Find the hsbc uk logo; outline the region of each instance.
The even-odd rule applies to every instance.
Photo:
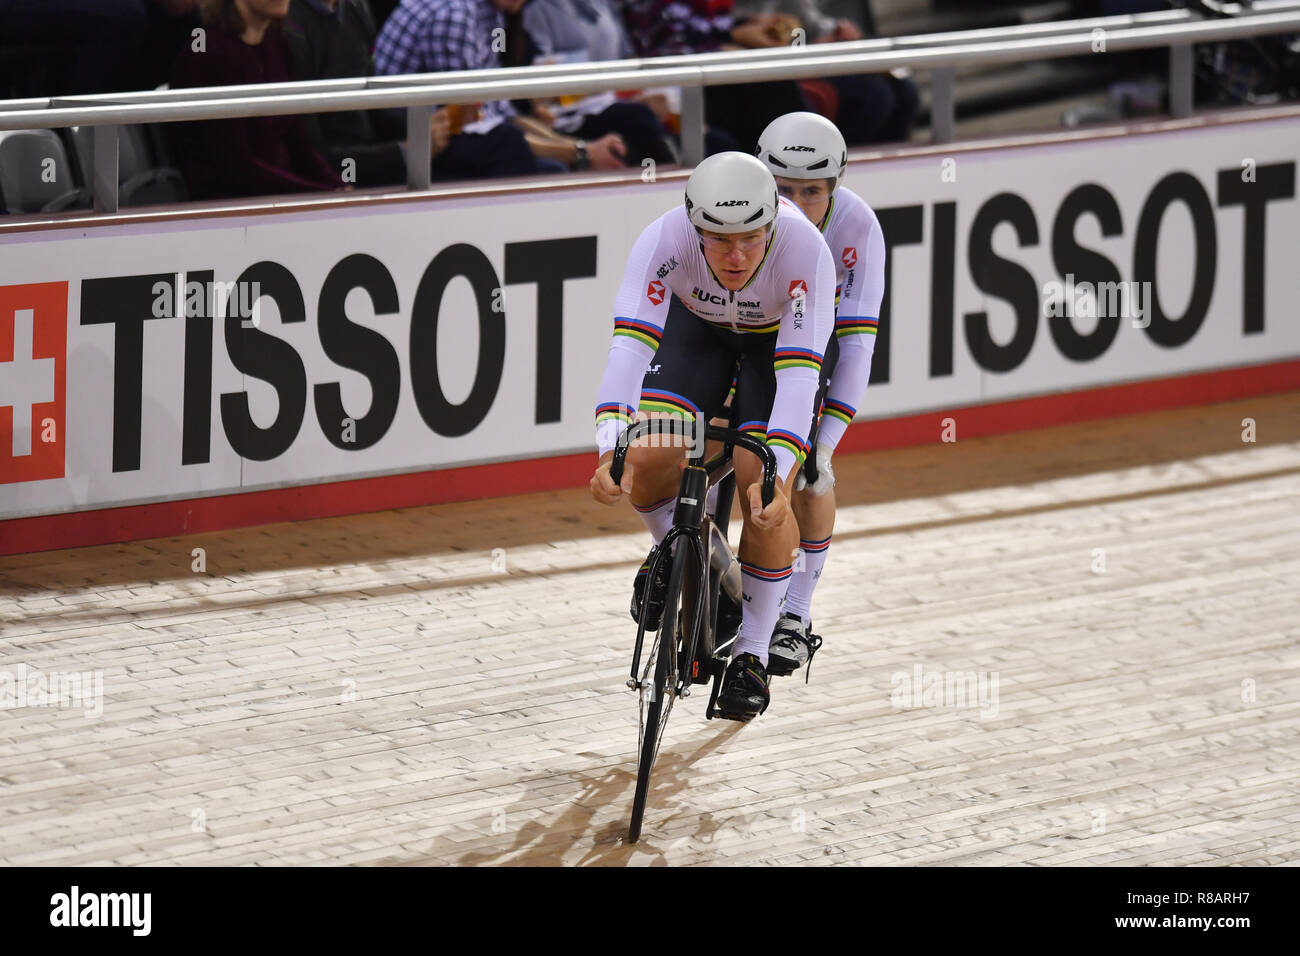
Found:
[[[655,305],[663,304],[665,294],[665,287],[663,283],[657,280],[650,282],[647,291],[647,296],[650,302]]]
[[[801,279],[796,279],[791,282],[789,287],[788,294],[789,298],[794,299],[806,296],[807,292],[807,286],[805,281]]]
[[[845,247],[842,254],[842,262],[847,269],[852,269],[856,265],[857,259],[857,251],[855,247]]]
[[[0,484],[64,477],[65,466],[64,435],[66,395],[67,282],[6,286],[0,286]]]

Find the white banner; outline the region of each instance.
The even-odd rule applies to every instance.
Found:
[[[612,326],[612,304],[629,248],[644,225],[682,198],[680,180],[231,218],[0,235],[0,517],[14,517],[594,450],[593,411]],[[1300,119],[1290,118],[1144,135],[886,160],[852,165],[845,181],[880,214],[891,260],[872,380],[859,417],[882,417],[1299,357],[1300,205],[1295,198]]]

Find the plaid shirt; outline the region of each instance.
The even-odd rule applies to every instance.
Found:
[[[378,37],[375,50],[375,73],[383,75],[500,68],[499,54],[493,49],[495,29],[504,43],[505,17],[489,0],[403,0],[389,17]],[[481,103],[481,121],[466,127],[467,132],[484,133],[517,113],[509,102],[498,100]]]

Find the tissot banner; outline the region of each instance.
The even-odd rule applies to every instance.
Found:
[[[558,191],[420,201],[372,207],[39,231],[0,236],[0,519],[593,450],[595,397],[613,325],[612,303],[630,247],[644,225],[682,199],[682,178]],[[888,250],[887,281],[870,385],[858,418],[881,418],[1208,370],[1262,364],[1300,356],[1300,205],[1295,196],[1300,117],[1128,136],[859,162],[845,179],[879,214]],[[854,248],[832,251],[849,271],[873,268]]]

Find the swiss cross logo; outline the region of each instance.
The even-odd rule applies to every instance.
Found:
[[[852,269],[855,265],[857,261],[857,252],[855,247],[845,247],[842,254],[842,261],[846,268]]]
[[[649,283],[647,294],[649,300],[652,304],[657,305],[661,304],[664,300],[665,292],[665,287],[663,283],[656,280]]]
[[[6,286],[0,286],[0,484],[64,477],[64,437],[65,421],[67,310],[67,282]]]
[[[799,297],[806,296],[807,292],[806,282],[801,279],[791,281],[788,292],[789,297],[793,299]]]

